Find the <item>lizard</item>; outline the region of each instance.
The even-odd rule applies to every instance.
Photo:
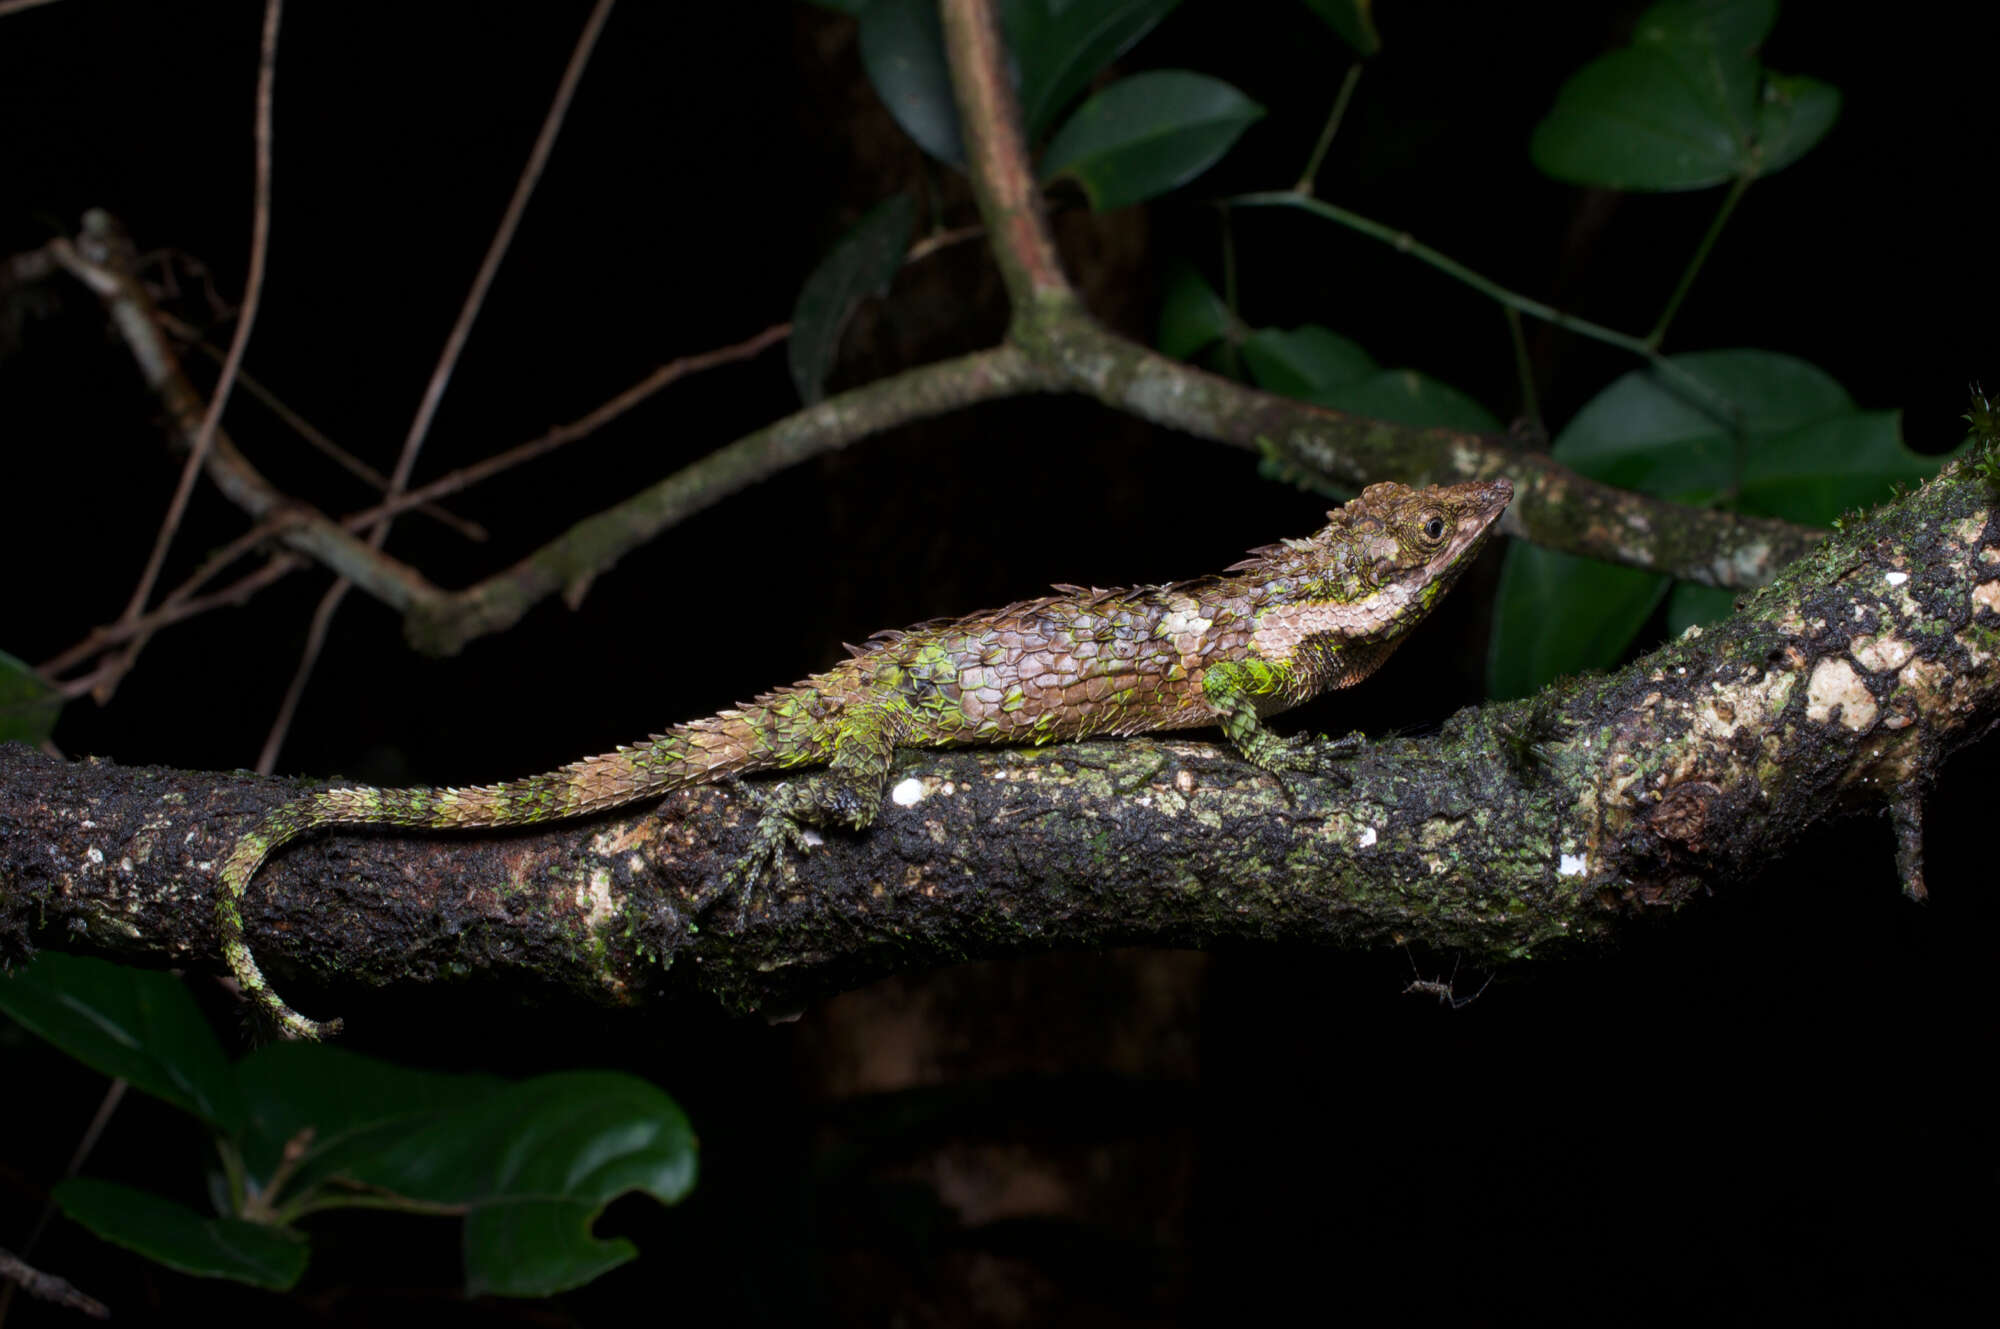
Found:
[[[240,902],[262,864],[274,851],[311,830],[334,826],[477,828],[534,824],[609,810],[689,786],[767,771],[824,765],[825,771],[754,795],[762,805],[749,850],[727,875],[746,904],[761,872],[793,870],[786,852],[808,848],[807,827],[869,828],[887,795],[896,748],[1033,743],[1216,725],[1246,760],[1271,773],[1330,770],[1358,738],[1329,743],[1275,734],[1262,721],[1327,690],[1351,686],[1372,674],[1470,564],[1513,496],[1510,482],[1500,478],[1424,488],[1376,482],[1338,509],[1314,535],[1256,549],[1219,576],[1109,591],[1057,585],[1055,594],[972,615],[877,633],[830,670],[632,745],[512,782],[468,788],[331,787],[273,808],[235,841],[220,871],[214,906],[223,954],[242,991],[290,1038],[315,1039],[338,1033],[340,1021],[314,1022],[286,1005],[264,977],[246,941]]]

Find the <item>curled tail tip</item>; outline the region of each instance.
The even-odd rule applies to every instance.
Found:
[[[343,1031],[344,1021],[338,1017],[324,1021],[314,1021],[281,1004],[269,1013],[275,1021],[282,1036],[289,1040],[305,1042],[317,1042],[336,1037]]]

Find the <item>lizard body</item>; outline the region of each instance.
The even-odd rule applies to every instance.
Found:
[[[502,784],[461,789],[341,787],[317,791],[276,808],[238,839],[222,868],[216,906],[224,954],[242,988],[291,1036],[315,1039],[338,1031],[339,1021],[316,1023],[290,1009],[264,979],[245,941],[239,901],[268,855],[309,830],[336,825],[389,825],[439,829],[523,825],[602,811],[694,785],[761,771],[825,765],[826,771],[767,793],[752,850],[731,878],[746,895],[758,871],[783,867],[787,847],[804,848],[804,826],[870,826],[887,792],[895,748],[1026,743],[1217,725],[1250,762],[1271,771],[1321,769],[1330,754],[1304,737],[1283,739],[1264,727],[1261,718],[1368,676],[1469,565],[1513,493],[1501,479],[1422,489],[1387,483],[1370,486],[1311,537],[1258,549],[1223,575],[1150,587],[1104,590],[1059,586],[1056,594],[984,613],[876,634],[835,667],[735,708],[557,770]]]

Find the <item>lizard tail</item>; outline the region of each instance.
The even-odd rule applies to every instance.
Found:
[[[246,943],[240,902],[264,861],[282,846],[314,829],[342,825],[392,825],[442,829],[535,824],[612,808],[688,786],[755,771],[827,760],[831,748],[819,737],[826,728],[798,692],[761,696],[756,703],[667,731],[642,743],[572,763],[555,771],[500,784],[459,789],[342,787],[320,790],[273,809],[237,841],[221,868],[215,907],[224,956],[245,995],[256,1002],[286,1036],[313,1041],[339,1033],[341,1021],[315,1022],[289,1007],[270,986]]]

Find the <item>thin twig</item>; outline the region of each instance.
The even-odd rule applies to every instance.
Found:
[[[390,478],[341,446],[297,412],[247,371],[239,372],[238,385],[331,462],[379,492],[387,493]],[[155,316],[167,330],[220,364],[226,353],[204,338],[198,329],[163,310],[157,310]],[[475,542],[485,542],[489,535],[481,525],[428,502],[411,507]]]
[[[259,755],[255,768],[259,774],[270,775],[275,768],[276,760],[307,684],[322,650],[332,619],[353,583],[342,576],[327,589],[315,610],[300,659]]]
[[[413,466],[469,334],[541,175],[581,77],[615,0],[597,0],[573,51],[516,187],[426,388],[391,477],[390,498],[406,489]]]
[[[93,629],[85,638],[38,666],[38,672],[50,680],[108,647],[188,616],[174,611],[189,602],[204,583],[298,518],[296,513],[287,511],[257,524],[210,555],[195,572],[181,582],[155,609],[134,619],[124,617]]]
[[[109,1310],[104,1304],[78,1290],[66,1280],[36,1269],[4,1248],[0,1248],[0,1280],[6,1284],[0,1288],[0,1322],[4,1320],[13,1287],[20,1286],[33,1296],[75,1309],[97,1319],[109,1318]],[[48,0],[33,0],[33,3],[46,3]]]
[[[1564,329],[1628,351],[1647,360],[1661,378],[1676,387],[1717,420],[1734,426],[1741,412],[1699,378],[1660,354],[1648,341],[1569,314],[1503,286],[1405,233],[1349,210],[1290,190],[1242,194],[1225,200],[1228,206],[1252,207],[1271,206],[1299,208],[1383,242],[1457,280],[1501,304]]]
[[[984,224],[970,224],[961,227],[936,230],[915,242],[906,253],[903,261],[905,265],[913,264],[940,250],[985,235]]]
[[[1319,138],[1294,189],[1302,195],[1309,196],[1313,194],[1318,172],[1343,119],[1363,69],[1363,63],[1357,59],[1349,67]]]
[[[252,230],[244,299],[229,350],[147,563],[125,611],[126,617],[137,617],[145,607],[182,520],[196,479],[206,459],[244,355],[260,302],[268,248],[272,154],[272,111],[277,38],[283,0],[267,0],[262,38],[255,106],[255,173]]]
[[[576,421],[554,427],[541,436],[453,472],[374,507],[341,519],[348,529],[359,529],[416,506],[465,489],[494,475],[589,435],[684,376],[753,357],[791,334],[791,323],[777,323],[738,343],[670,361]]]
[[[522,172],[427,385],[389,481],[386,499],[393,501],[405,491],[416,460],[455,367],[549,157],[583,73],[616,0],[597,0],[580,34]],[[353,583],[343,576],[330,587],[316,611],[299,665],[261,751],[257,771],[270,774],[305,686],[314,668],[332,618]],[[383,548],[394,520],[390,515],[373,528],[366,543],[377,552]]]
[[[279,537],[289,547],[351,579],[384,604],[403,612],[440,599],[444,593],[414,568],[370,547],[315,509],[280,491],[239,452],[225,428],[217,428],[208,464],[209,478],[224,497],[256,519],[285,513],[291,519],[279,528]],[[63,267],[104,301],[114,327],[131,353],[147,386],[156,394],[178,438],[190,445],[204,410],[203,398],[192,386],[155,318],[155,307],[145,287],[133,278],[114,220],[95,210],[85,216],[85,231],[78,244],[60,237],[49,246]]]
[[[1656,349],[1660,346],[1673,319],[1737,204],[1755,178],[1755,174],[1745,174],[1738,177],[1732,184],[1646,340],[1647,346]]]
[[[0,1275],[7,1276],[37,1296],[67,1304],[101,1319],[108,1314],[100,1304],[78,1292],[65,1281],[36,1271],[25,1264],[25,1259],[32,1255],[55,1212],[53,1199],[44,1204],[17,1257],[12,1257],[17,1268],[9,1267],[5,1258],[0,1258]],[[113,1077],[110,1081],[64,1172],[65,1179],[76,1176],[95,1148],[110,1120],[121,1105],[130,1083],[122,1077]],[[11,1293],[10,1288],[0,1289],[0,1322],[4,1320]]]
[[[220,608],[239,606],[259,590],[308,565],[302,556],[287,553],[273,555],[263,566],[210,593],[164,603],[135,620],[119,622],[104,629],[108,646],[129,638],[138,638],[140,647],[158,630]],[[91,674],[69,682],[52,684],[67,698],[97,693],[122,679],[137,652],[137,648],[103,664]]]

